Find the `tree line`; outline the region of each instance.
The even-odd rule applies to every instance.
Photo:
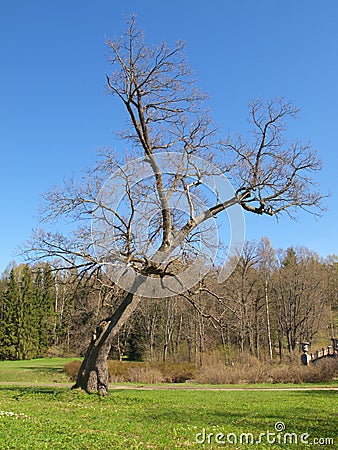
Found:
[[[334,335],[336,329],[338,265],[336,256],[323,259],[306,248],[291,248],[275,251],[266,237],[258,243],[246,242],[235,269],[224,282],[218,283],[218,268],[214,269],[192,289],[178,296],[167,298],[145,298],[138,306],[130,321],[124,325],[114,338],[110,357],[117,359],[188,362],[202,366],[207,355],[216,352],[228,363],[243,358],[248,353],[258,358],[276,361],[293,355],[302,341],[316,342],[327,341]],[[23,264],[13,267],[3,274],[0,284],[0,359],[26,359],[48,355],[84,355],[87,347],[97,331],[96,325],[110,315],[112,310],[117,308],[125,294],[119,287],[110,285],[103,271],[81,276],[75,269],[56,270],[58,262],[54,262],[54,267],[49,263],[34,265]]]
[[[0,359],[25,359],[37,357],[44,355],[52,343],[55,330],[55,322],[53,319],[54,313],[53,309],[54,303],[54,289],[53,278],[51,274],[49,264],[45,265],[34,270],[28,265],[23,265],[11,269],[9,273],[2,278],[1,283],[0,312]]]
[[[264,237],[259,243],[247,242],[235,268],[230,277],[223,283],[219,283],[217,270],[213,271],[191,291],[170,299],[148,299],[139,307],[130,324],[124,327],[114,344],[115,354],[120,356],[131,351],[135,353],[135,345],[139,355],[154,359],[195,362],[202,367],[205,355],[214,352],[221,352],[226,362],[243,359],[248,353],[258,358],[279,361],[285,357],[290,358],[299,350],[301,341],[309,341],[314,345],[322,341],[329,342],[336,330],[337,310],[337,262],[335,256],[324,260],[315,253],[305,248],[291,248],[276,251],[271,246],[268,239]]]

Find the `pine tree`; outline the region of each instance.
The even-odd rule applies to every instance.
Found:
[[[4,291],[1,297],[0,308],[0,359],[25,359],[34,358],[45,355],[46,351],[54,342],[54,320],[55,316],[54,311],[54,281],[49,265],[33,268],[28,265],[21,265],[16,268],[11,270],[8,279],[1,282],[5,285]]]
[[[52,274],[50,265],[46,264],[38,269],[36,273],[35,282],[36,292],[35,303],[37,310],[36,324],[35,325],[38,331],[38,335],[37,350],[39,354],[44,354],[47,349],[55,342],[55,310],[54,312],[55,282]]]
[[[0,325],[0,343],[1,359],[15,359],[16,356],[17,338],[15,331],[15,325],[16,315],[14,305],[16,305],[18,296],[18,288],[14,273],[14,269],[12,269],[9,275],[6,288],[2,296],[2,303]]]

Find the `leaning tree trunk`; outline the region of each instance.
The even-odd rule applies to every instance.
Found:
[[[108,395],[108,357],[111,347],[113,338],[129,318],[136,308],[139,302],[140,297],[132,293],[128,293],[120,305],[111,317],[101,321],[93,335],[85,356],[78,373],[76,383],[72,389],[79,388],[83,389],[89,393],[97,393],[104,395]],[[141,284],[142,280],[135,280],[134,287]]]

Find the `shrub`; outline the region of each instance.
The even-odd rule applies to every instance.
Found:
[[[154,384],[158,383],[163,382],[163,375],[158,369],[147,366],[140,366],[138,367],[131,367],[129,370],[129,378],[131,382]]]
[[[111,360],[108,361],[109,381],[115,383],[124,382],[153,383],[157,383],[163,381],[163,378],[161,372],[155,368],[150,367],[148,363],[140,362],[125,362]]]
[[[297,383],[326,382],[334,380],[338,373],[338,358],[331,358],[333,359],[319,361],[308,366],[304,366],[299,363],[292,363],[281,365],[274,365],[257,361],[252,364],[241,364],[237,363],[231,366],[220,363],[210,366],[201,368],[196,375],[196,381],[200,383],[217,384],[271,383]]]
[[[166,364],[157,364],[142,362],[125,362],[110,360],[108,363],[109,381],[114,383],[131,382],[148,383],[152,384],[161,382],[178,383],[185,382],[186,380],[194,378],[196,371],[195,365],[186,363],[182,364],[176,364],[172,363]],[[75,381],[79,369],[82,361],[73,361],[66,364],[64,368],[65,371],[72,381]]]
[[[170,362],[172,363],[160,363],[155,366],[161,371],[163,378],[164,382],[171,383],[181,383],[186,381],[190,379],[194,379],[197,371],[195,365],[190,363],[180,363],[178,364]]]
[[[216,362],[197,369],[192,363],[182,363],[178,364],[172,363],[162,363],[158,364],[143,362],[132,362],[108,361],[109,381],[115,383],[132,382],[152,384],[161,382],[174,383],[181,383],[191,379],[199,383],[207,384],[282,383],[326,382],[334,380],[338,375],[338,358],[330,358],[305,367],[298,363],[291,363],[280,365],[273,365],[267,362],[261,362],[256,359],[251,359],[244,363],[236,363],[232,365]],[[64,370],[73,382],[75,380],[82,361],[73,361],[66,364]]]
[[[79,360],[75,360],[77,361],[72,361],[66,364],[65,363],[64,370],[65,372],[69,377],[71,381],[76,381],[77,374],[81,365],[81,361]]]

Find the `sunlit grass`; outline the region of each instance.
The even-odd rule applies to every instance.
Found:
[[[193,383],[179,384],[180,390],[167,389],[175,386],[161,384],[153,386],[156,390],[141,390],[139,384],[137,389],[115,390],[112,383],[109,397],[104,398],[65,388],[57,387],[57,383],[69,381],[62,369],[70,359],[54,358],[26,361],[0,361],[0,424],[0,449],[7,449],[136,449],[219,448],[215,443],[216,433],[230,434],[252,433],[256,438],[267,431],[275,432],[274,425],[281,420],[286,426],[285,432],[301,434],[309,433],[311,438],[336,438],[337,392],[333,390],[323,391],[239,391],[187,390],[181,389],[228,387],[207,385],[201,386]],[[257,448],[307,448],[303,445],[267,444],[263,442]],[[333,387],[332,383],[300,385],[269,385],[270,388],[287,387]],[[204,431],[210,435],[210,443],[196,444],[196,434]],[[223,448],[252,448],[252,445],[226,444]],[[239,385],[240,388],[263,388],[268,386],[262,385]],[[17,383],[17,387],[5,385],[6,381]],[[322,445],[317,448],[335,448],[331,445]],[[32,383],[30,387],[18,386],[25,383]],[[56,385],[52,387],[43,387],[43,383]],[[316,448],[316,444],[308,447]]]
[[[128,390],[111,391],[110,397],[104,398],[62,388],[22,388],[14,387],[0,389],[1,410],[14,413],[11,415],[0,416],[0,439],[2,449],[116,449],[167,449],[192,447],[219,448],[215,443],[196,444],[196,434],[205,429],[207,433],[234,433],[238,436],[242,433],[251,433],[257,438],[260,433],[268,431],[275,432],[274,423],[282,421],[285,425],[285,431],[299,434],[310,433],[310,439],[317,437],[336,437],[337,394],[333,391],[308,391],[304,392],[278,391],[269,392],[237,391],[181,391],[159,390],[152,391]],[[289,448],[283,444],[261,444],[258,448]],[[252,445],[244,446],[231,446],[225,448],[252,448]],[[298,444],[297,448],[305,448]]]
[[[0,361],[0,382],[22,382],[33,383],[48,382],[69,382],[69,377],[64,372],[64,367],[65,363],[73,360],[76,358],[39,358],[39,359],[15,361]]]

